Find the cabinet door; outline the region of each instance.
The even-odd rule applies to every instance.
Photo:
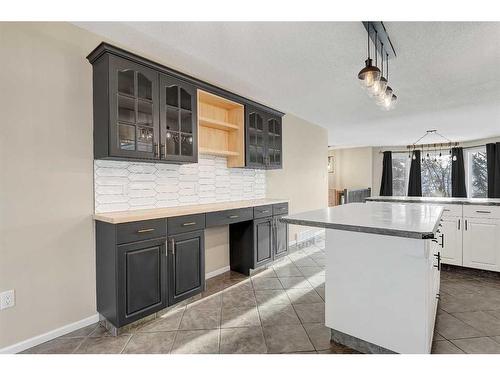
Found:
[[[279,220],[282,216],[275,216],[274,219],[275,226],[274,237],[274,258],[277,258],[286,255],[288,251],[288,224],[284,223]]]
[[[169,304],[172,305],[196,294],[200,293],[204,290],[205,276],[204,243],[204,231],[201,230],[175,235],[169,237],[169,269],[170,281]]]
[[[467,267],[477,268],[494,271],[500,271],[500,220],[494,219],[485,219],[465,217],[465,223],[463,234],[463,265]]]
[[[120,326],[126,324],[155,312],[167,306],[167,279],[165,274],[166,268],[166,255],[165,242],[154,240],[118,246],[117,256],[118,272],[118,290],[119,320]]]
[[[166,75],[160,74],[160,108],[161,158],[168,161],[178,162],[195,163],[198,159],[198,141],[197,118],[197,104],[196,91],[195,87],[182,81]]]
[[[455,265],[462,265],[462,235],[463,221],[461,217],[443,217],[441,230],[443,235],[444,246],[440,249],[442,262],[443,263]]]
[[[268,169],[278,169],[282,167],[282,121],[281,117],[277,116],[267,115],[267,137],[268,141],[267,154],[266,164]]]
[[[109,103],[110,107],[109,116],[110,123],[109,136],[110,143],[109,147],[110,155],[118,157],[145,159],[158,159],[159,131],[158,73],[139,64],[114,56],[109,56]]]
[[[245,106],[246,116],[246,140],[245,144],[246,150],[246,166],[251,168],[260,169],[266,169],[267,151],[267,145],[268,139],[266,122],[264,113],[250,106]]]
[[[267,218],[254,220],[254,268],[255,268],[273,260],[273,217]]]

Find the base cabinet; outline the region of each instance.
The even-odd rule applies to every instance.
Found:
[[[253,268],[256,268],[269,262],[273,260],[273,220],[272,216],[267,218],[259,219],[254,220],[253,224],[254,226],[254,264]]]
[[[275,227],[274,236],[274,242],[275,240],[274,249],[274,259],[282,257],[288,254],[288,225],[280,221],[280,219],[284,215],[274,216],[274,229]]]
[[[463,219],[460,217],[443,217],[441,231],[444,236],[443,241],[443,246],[441,250],[441,258],[443,263],[454,265],[462,265],[462,235]]]
[[[168,243],[169,251],[168,255],[169,283],[169,305],[172,305],[204,291],[205,277],[204,238],[204,230],[190,232],[174,235],[168,237]]]
[[[493,271],[500,271],[500,219],[488,219],[465,217],[463,236],[463,265],[467,267],[478,268]]]

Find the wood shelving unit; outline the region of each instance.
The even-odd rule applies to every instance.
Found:
[[[209,154],[227,157],[227,163],[228,167],[245,167],[244,122],[244,107],[243,105],[204,91],[198,90],[198,118],[199,154]]]

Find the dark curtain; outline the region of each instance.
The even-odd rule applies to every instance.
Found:
[[[418,197],[422,196],[421,172],[421,154],[420,150],[414,150],[413,153],[410,170],[408,186],[408,196],[418,196]]]
[[[487,161],[487,166],[488,198],[495,198],[495,164],[496,146],[493,142],[486,145]]]
[[[392,167],[392,151],[384,151],[383,154],[383,164],[382,177],[380,191],[380,196],[393,196],[393,187],[392,182],[393,184]]]
[[[465,174],[463,152],[463,148],[459,147],[453,147],[452,150],[452,169],[451,171],[452,197],[467,197],[465,178]]]

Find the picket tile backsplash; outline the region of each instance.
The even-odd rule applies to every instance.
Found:
[[[266,177],[264,170],[227,168],[226,158],[208,155],[199,155],[199,162],[195,164],[165,164],[141,163],[121,161],[94,160],[95,212],[97,213],[163,207],[210,203],[228,201],[265,198],[266,192]]]

